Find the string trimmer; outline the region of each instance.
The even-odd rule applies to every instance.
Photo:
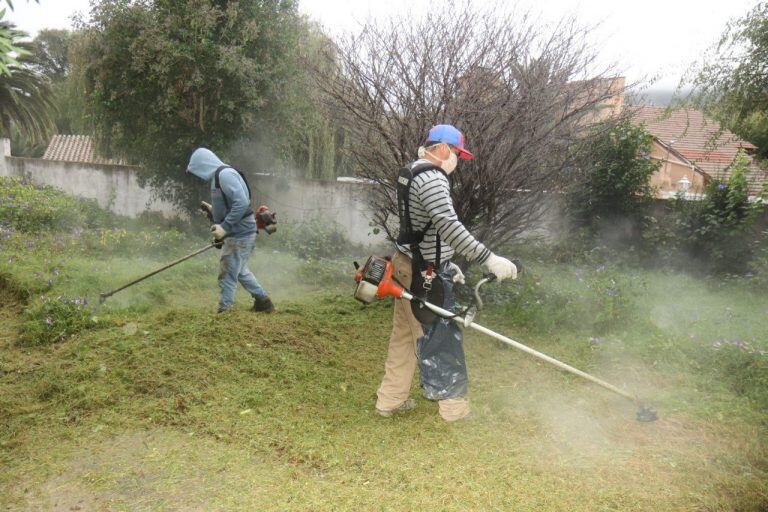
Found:
[[[221,241],[216,241],[208,245],[191,253],[149,273],[131,281],[124,285],[111,291],[100,294],[99,299],[100,304],[102,304],[111,296],[123,290],[147,279],[157,274],[173,267],[181,263],[213,248],[221,246]]]
[[[354,295],[357,300],[367,304],[378,298],[392,297],[419,302],[439,316],[454,321],[462,326],[476,330],[559,368],[596,384],[631,401],[637,408],[636,417],[638,421],[651,422],[658,419],[656,411],[645,404],[635,396],[607,382],[531,348],[519,342],[495,332],[474,322],[474,318],[483,305],[479,290],[485,284],[496,280],[496,276],[490,273],[477,283],[474,289],[475,303],[462,314],[455,314],[413,295],[392,276],[393,267],[390,259],[372,255],[362,268],[355,264],[357,271],[355,277],[357,285]]]

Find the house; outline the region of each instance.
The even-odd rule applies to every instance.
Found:
[[[758,198],[768,180],[768,171],[758,165],[752,155],[757,147],[720,126],[716,121],[709,119],[700,111],[689,108],[670,109],[652,106],[629,106],[635,123],[642,123],[653,138],[653,145],[650,156],[662,162],[660,169],[652,176],[651,181],[660,198],[670,198],[681,192],[687,197],[696,198],[702,195],[707,183],[713,179],[725,182],[730,175],[730,167],[740,149],[745,151],[750,162],[747,178],[750,196]]]
[[[123,165],[126,163],[121,160],[102,157],[97,153],[95,142],[91,136],[83,135],[54,135],[51,140],[42,158],[42,159],[54,161],[93,164]]]

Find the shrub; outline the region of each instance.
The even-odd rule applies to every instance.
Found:
[[[757,203],[750,203],[746,175],[750,163],[741,150],[732,163],[730,179],[726,182],[712,180],[707,186],[705,197],[702,201],[687,201],[680,197],[659,217],[648,223],[643,235],[647,242],[654,247],[655,256],[668,263],[673,263],[677,260],[695,261],[700,268],[708,272],[736,274],[742,274],[748,271],[761,235],[755,230],[755,223],[763,208]],[[678,258],[683,253],[686,258]]]
[[[44,231],[70,231],[77,228],[84,229],[112,225],[114,216],[99,207],[96,201],[69,196],[52,187],[31,185],[15,178],[0,178],[0,222],[20,231],[34,233]]]
[[[55,299],[45,298],[36,306],[28,308],[23,315],[23,321],[19,335],[19,341],[26,345],[48,345],[62,341],[77,333],[98,326],[98,321],[89,305],[87,298],[67,297],[59,297]]]
[[[316,218],[300,223],[279,224],[277,233],[273,235],[260,234],[258,244],[264,246],[287,251],[303,259],[335,258],[351,254],[352,247],[342,227],[335,223],[324,219]]]
[[[642,222],[647,214],[653,198],[653,191],[650,185],[650,177],[659,168],[659,162],[651,159],[652,136],[641,127],[633,125],[628,119],[602,134],[597,140],[593,150],[591,167],[580,170],[580,180],[569,192],[566,198],[566,212],[574,228],[585,228],[593,235],[599,236],[613,242],[632,242],[637,240]],[[603,125],[598,125],[597,130],[605,129]]]

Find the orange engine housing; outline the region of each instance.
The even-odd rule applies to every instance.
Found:
[[[366,303],[372,302],[373,298],[383,298],[388,297],[401,298],[404,292],[404,288],[395,281],[392,276],[393,270],[393,265],[390,259],[377,256],[371,256],[363,267],[357,269],[355,279],[358,284],[355,294],[355,298]],[[375,286],[375,294],[371,292]]]

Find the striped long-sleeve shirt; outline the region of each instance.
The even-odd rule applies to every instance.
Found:
[[[411,223],[414,231],[422,231],[431,219],[432,224],[426,232],[423,241],[418,245],[425,261],[434,263],[436,258],[436,238],[439,233],[441,245],[441,261],[449,261],[457,252],[468,260],[483,264],[491,254],[490,250],[472,236],[463,224],[459,221],[452,203],[449,180],[440,170],[432,169],[418,174],[412,181],[409,194]],[[398,244],[398,249],[407,255],[412,256],[409,248]],[[411,168],[429,161],[419,160],[411,164]]]

